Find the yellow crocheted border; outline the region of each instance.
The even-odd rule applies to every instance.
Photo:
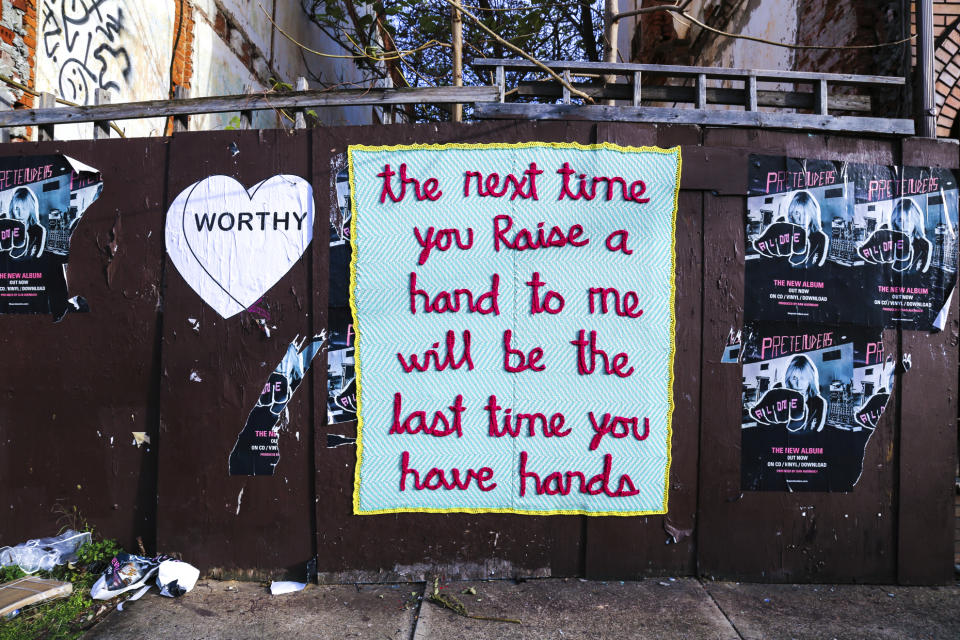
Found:
[[[348,146],[348,172],[351,197],[351,224],[350,305],[354,327],[354,361],[357,401],[357,458],[354,476],[353,509],[354,515],[372,515],[396,513],[500,513],[537,516],[550,515],[633,516],[667,514],[668,508],[670,471],[672,464],[672,418],[675,406],[673,398],[675,353],[676,349],[676,312],[675,308],[676,286],[676,227],[682,160],[680,147],[665,148],[645,146],[624,146],[606,142],[586,145],[574,142],[525,142],[521,143],[447,143],[441,144],[421,143],[401,145],[368,145],[356,144]],[[579,509],[559,509],[549,510],[505,508],[435,507],[407,507],[366,510],[360,508],[361,467],[363,456],[363,429],[361,367],[361,351],[362,331],[356,305],[355,294],[358,253],[356,244],[358,215],[353,154],[354,150],[367,152],[388,151],[463,149],[515,149],[544,147],[564,149],[589,150],[605,149],[631,153],[642,152],[676,156],[676,175],[671,222],[670,329],[670,356],[668,390],[669,406],[667,416],[667,463],[664,475],[663,508],[658,510],[608,511],[591,511]]]

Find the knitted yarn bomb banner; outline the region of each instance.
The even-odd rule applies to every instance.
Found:
[[[674,341],[674,235],[681,160],[679,150],[565,143],[423,145],[349,148],[352,213],[351,303],[357,326],[358,455],[354,499],[355,514],[398,512],[504,512],[526,514],[628,515],[666,513],[670,454]]]

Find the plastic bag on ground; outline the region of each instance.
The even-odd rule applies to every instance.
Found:
[[[92,599],[106,600],[128,591],[142,587],[157,571],[161,563],[168,559],[165,555],[152,558],[122,553],[112,559],[108,566],[91,589],[91,595]]]
[[[290,581],[272,581],[270,589],[272,595],[280,595],[300,591],[306,587],[305,583]]]
[[[76,559],[76,552],[82,544],[91,543],[91,532],[80,532],[70,529],[57,536],[30,540],[13,547],[0,547],[0,566],[7,566],[16,565],[27,574],[32,574],[39,570],[50,571],[56,566],[65,564]]]
[[[190,591],[195,585],[199,577],[199,570],[186,562],[171,559],[163,561],[159,566],[157,576],[157,585],[160,589],[161,596],[178,597]]]

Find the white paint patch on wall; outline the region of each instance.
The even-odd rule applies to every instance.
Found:
[[[242,94],[248,86],[257,91],[270,90],[273,85],[271,79],[294,86],[298,77],[306,77],[311,88],[335,85],[341,87],[368,86],[357,67],[348,59],[323,57],[303,50],[274,28],[264,10],[268,12],[277,25],[293,38],[311,49],[343,56],[345,52],[308,19],[299,2],[281,1],[260,0],[264,11],[258,4],[247,0],[200,0],[196,3],[192,91],[191,96],[225,95]],[[317,115],[325,126],[367,124],[372,122],[372,107],[315,109]],[[240,28],[231,28],[231,38],[240,38],[240,30],[254,50],[251,64],[256,74],[236,55],[243,45],[239,42],[225,43],[213,26],[219,11]],[[222,129],[236,123],[237,113],[197,115],[191,119],[191,130]],[[254,128],[290,127],[293,123],[269,111],[254,113]]]
[[[706,34],[707,43],[694,64],[701,66],[713,66],[735,68],[790,70],[794,68],[795,60],[794,50],[741,39],[736,39],[713,34]],[[796,42],[798,29],[796,20],[798,0],[748,0],[727,24],[719,25],[720,29],[734,33],[758,37],[777,42],[792,44]],[[686,11],[702,20],[707,10],[714,3],[694,1]],[[775,89],[792,90],[790,84],[760,82],[758,88],[769,90]],[[695,37],[703,31],[697,27],[680,30],[680,37]],[[742,83],[720,82],[713,80],[707,85],[742,88]],[[715,105],[711,109],[740,109],[736,107]],[[767,107],[760,107],[761,111],[774,110]]]
[[[36,88],[78,104],[93,104],[95,88],[110,89],[112,102],[126,102],[167,98],[169,88],[169,72],[174,26],[173,3],[163,1],[103,0],[99,2],[71,0],[40,0],[38,10],[38,31],[36,53]],[[165,121],[161,118],[117,122],[129,137],[160,135]],[[57,139],[92,138],[92,124],[56,126]]]
[[[748,35],[784,43],[795,43],[797,36],[797,0],[748,0],[739,12],[731,19],[729,24],[719,25],[720,29],[743,35]],[[791,69],[794,62],[793,50],[740,39],[735,39],[714,34],[706,34],[708,43],[695,63],[699,65],[762,69]],[[716,3],[696,0],[687,7],[687,12],[703,20],[708,8]],[[678,36],[690,38],[701,33],[700,27],[687,28],[678,24]]]
[[[748,20],[737,33],[758,37],[777,42],[788,43],[795,43],[797,36],[797,22],[794,18],[797,14],[797,0],[780,0],[776,2],[760,2],[755,0],[748,9]],[[725,66],[770,69],[792,69],[795,55],[793,50],[742,39],[732,39],[732,44],[727,49],[722,59]]]
[[[196,16],[193,46],[193,76],[191,82],[191,97],[241,94],[249,86],[261,91],[265,88],[214,30],[207,20]],[[231,125],[231,120],[237,117],[238,113],[217,113],[191,116],[190,130],[214,130],[223,129]],[[254,112],[253,127],[258,128],[270,129],[278,127],[276,116],[270,111]]]
[[[176,27],[175,0],[39,0],[36,57],[36,89],[79,104],[93,104],[95,88],[110,89],[113,103],[163,99],[168,98],[171,56]],[[190,81],[192,97],[241,94],[248,88],[258,92],[272,88],[271,77],[294,86],[298,76],[306,76],[312,88],[328,85],[352,86],[362,80],[359,70],[347,59],[319,57],[305,52],[274,29],[260,3],[284,30],[311,48],[338,54],[344,53],[307,18],[298,2],[287,0],[194,0],[193,73]],[[370,123],[372,116],[371,107],[317,110],[325,125]],[[128,137],[163,135],[165,118],[118,121]],[[236,122],[236,113],[193,116],[190,129],[222,129]],[[92,138],[92,123],[56,126],[57,139]],[[254,113],[254,128],[275,128],[281,125],[276,113],[266,111]],[[213,24],[219,14],[226,15],[233,26],[227,43],[217,34]],[[249,59],[245,64],[240,51]]]
[[[224,12],[233,19],[235,23],[240,24],[248,40],[252,43],[265,59],[269,60],[272,28],[268,15],[264,11],[271,13],[276,0],[218,0],[218,3]],[[299,10],[301,0],[280,0],[279,5],[290,5]],[[215,4],[208,0],[206,4]]]
[[[297,76],[307,77],[310,88],[317,89],[324,87],[349,88],[374,86],[372,82],[365,81],[361,72],[350,60],[341,58],[327,58],[303,51],[278,31],[275,35],[273,49],[273,66],[281,77],[293,85]],[[315,50],[326,53],[343,55],[350,52],[344,51],[325,34],[307,17],[299,2],[287,2],[283,0],[275,0],[277,4],[275,22],[291,37]],[[335,107],[316,109],[316,113],[325,126],[370,124],[374,114],[371,106],[359,107]]]

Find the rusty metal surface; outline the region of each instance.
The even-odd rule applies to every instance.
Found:
[[[105,182],[101,197],[87,209],[71,240],[68,274],[69,295],[82,295],[89,301],[90,313],[71,313],[55,324],[50,315],[0,315],[0,347],[5,355],[0,376],[0,545],[15,544],[29,538],[53,535],[69,521],[59,511],[75,509],[97,530],[134,549],[137,534],[151,545],[155,521],[156,447],[134,447],[131,431],[145,431],[155,442],[157,422],[157,378],[159,371],[159,288],[163,250],[163,180],[166,150],[163,140],[131,140],[123,141],[16,144],[0,146],[0,155],[9,156],[63,153],[100,170]]]
[[[903,584],[949,583],[952,579],[953,538],[952,534],[954,490],[952,483],[956,472],[958,399],[958,335],[960,328],[957,296],[955,291],[948,321],[942,332],[931,334],[907,331],[902,332],[902,352],[911,356],[912,365],[909,373],[902,377],[900,400],[901,437],[899,443],[899,513],[897,578]],[[929,140],[904,140],[902,150],[904,165],[957,168],[960,164],[957,144],[938,144]]]
[[[312,257],[307,253],[257,304],[268,312],[269,337],[249,311],[224,319],[203,302],[168,260],[165,272],[162,370],[160,385],[160,437],[157,524],[158,547],[165,552],[180,552],[185,560],[213,575],[235,576],[240,569],[257,569],[250,577],[285,575],[305,579],[307,562],[313,557],[312,514],[313,505],[312,458],[312,402],[309,376],[288,405],[290,422],[279,438],[280,460],[273,476],[228,476],[228,456],[269,375],[295,336],[313,335],[310,309]],[[230,175],[247,187],[281,173],[310,177],[309,133],[302,131],[227,131],[173,136],[170,146],[167,204],[192,183],[215,174]],[[188,320],[192,318],[200,323],[196,330]]]
[[[451,578],[546,576],[634,577],[663,573],[778,581],[942,582],[951,578],[953,477],[956,461],[958,308],[954,299],[948,330],[933,336],[885,331],[885,350],[914,357],[866,451],[863,476],[852,494],[740,493],[740,368],[718,363],[728,330],[741,325],[743,298],[743,222],[746,157],[751,153],[957,167],[957,145],[913,140],[903,141],[675,126],[494,121],[467,125],[400,125],[300,131],[232,131],[184,134],[166,139],[8,145],[0,150],[8,155],[66,153],[102,171],[104,193],[86,212],[70,246],[69,292],[86,296],[92,310],[53,324],[48,316],[0,315],[0,342],[9,364],[0,371],[0,545],[54,533],[59,527],[53,506],[76,507],[97,530],[133,549],[140,534],[151,551],[178,552],[209,575],[263,578],[284,575],[302,580],[313,557],[322,581],[418,580],[438,572]],[[355,422],[327,427],[324,355],[317,356],[307,382],[290,403],[290,426],[280,437],[281,460],[273,477],[228,476],[226,460],[265,379],[295,334],[313,334],[326,324],[331,158],[352,143],[497,142],[533,140],[685,146],[677,231],[677,339],[673,455],[669,515],[628,518],[447,514],[352,515],[355,446],[326,447],[326,434],[355,435]],[[313,183],[316,209],[315,237],[308,252],[259,304],[269,315],[270,338],[249,312],[223,320],[197,297],[165,257],[163,237],[165,207],[185,186],[213,174],[231,175],[247,186],[281,172],[300,175]],[[131,445],[131,431],[145,431],[153,440],[149,448]]]
[[[894,493],[896,470],[892,456],[896,425],[895,410],[886,410],[878,429],[866,446],[865,472],[852,493],[804,493],[740,492],[740,461],[741,367],[719,363],[723,344],[730,327],[742,327],[744,291],[744,198],[706,194],[704,206],[704,317],[702,407],[698,549],[698,569],[702,575],[770,581],[861,582],[890,582],[896,579],[896,507]],[[704,144],[749,148],[755,153],[782,154],[794,157],[826,157],[878,163],[895,162],[893,143],[826,136],[801,136],[765,131],[737,132],[717,129],[704,131]],[[896,354],[896,333],[885,331],[885,348]]]

